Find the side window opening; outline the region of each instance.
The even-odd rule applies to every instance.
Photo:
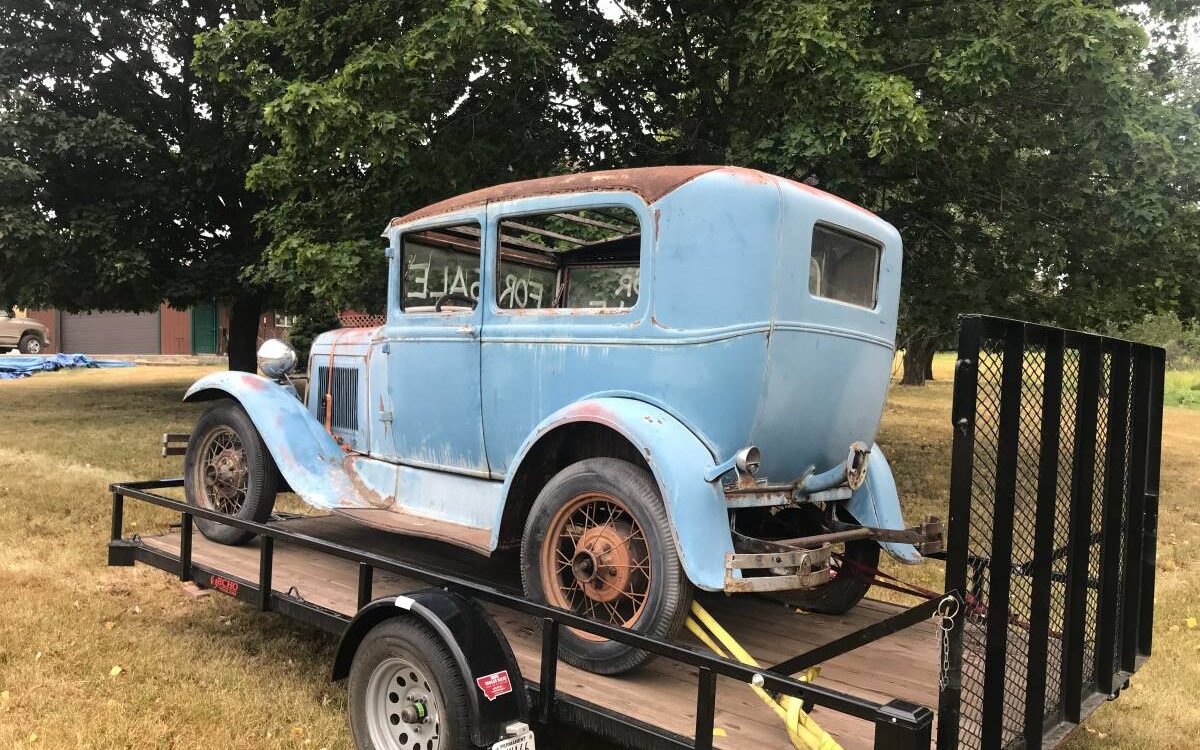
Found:
[[[402,266],[401,301],[402,309],[409,313],[438,312],[459,312],[473,310],[478,300],[480,287],[480,242],[482,231],[478,223],[469,223],[405,233],[401,242],[401,262]]]
[[[570,209],[501,219],[499,230],[499,264],[496,287],[497,305],[504,310],[569,309],[626,309],[636,305],[640,292],[640,245],[641,227],[637,214],[626,206],[608,206],[582,209]]]
[[[809,280],[809,291],[811,295],[873,310],[876,305],[880,262],[882,253],[882,245],[875,241],[819,223],[814,228],[811,245]]]

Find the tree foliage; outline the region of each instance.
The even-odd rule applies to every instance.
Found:
[[[263,113],[263,127],[277,143],[277,150],[259,160],[247,174],[247,183],[269,202],[259,219],[270,241],[266,260],[255,276],[285,289],[294,297],[314,296],[338,306],[381,309],[385,279],[378,236],[390,217],[482,185],[563,171],[575,138],[570,113],[555,104],[568,83],[559,52],[566,42],[548,10],[533,0],[375,0],[335,3],[305,1],[279,11],[268,19],[238,21],[204,37],[197,56],[198,70],[249,97]]]
[[[149,311],[164,301],[180,307],[216,298],[234,303],[229,342],[232,366],[252,369],[259,308],[269,290],[244,278],[243,270],[261,258],[262,241],[253,228],[253,216],[262,208],[261,198],[245,189],[245,170],[267,150],[257,131],[259,117],[233,89],[205,84],[191,68],[195,35],[235,17],[259,14],[263,7],[258,2],[67,2],[14,0],[0,9],[0,298],[34,306],[53,306],[71,312],[98,309]]]
[[[966,0],[949,4],[900,0],[287,0],[271,7],[227,6],[214,18],[197,9],[105,10],[84,5],[84,14],[22,1],[5,17],[3,121],[16,150],[0,155],[1,259],[44,257],[113,289],[146,307],[156,295],[183,300],[203,273],[278,292],[281,305],[381,308],[384,281],[377,234],[388,218],[440,198],[501,181],[583,169],[677,163],[734,163],[813,183],[877,212],[900,228],[906,244],[901,343],[920,355],[951,334],[959,311],[989,312],[1082,327],[1116,326],[1162,309],[1193,319],[1200,303],[1197,128],[1199,95],[1179,29],[1196,14],[1196,0],[1161,0],[1138,4],[1073,0]],[[235,225],[212,202],[213,184],[254,215],[260,241],[234,252],[214,227]],[[162,48],[178,61],[193,55],[190,33],[203,27],[190,68],[155,70]],[[57,281],[18,284],[28,296],[46,298]],[[96,51],[96,27],[104,48],[124,51],[114,64]],[[101,248],[94,262],[74,257],[84,245]],[[68,44],[21,45],[21,39],[54,39]],[[63,177],[84,164],[97,175]],[[143,82],[127,91],[118,74]]]

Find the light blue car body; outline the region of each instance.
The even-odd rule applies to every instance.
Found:
[[[658,196],[637,190],[639,169],[623,171],[628,178],[557,191],[502,191],[391,223],[387,230],[389,271],[387,322],[381,328],[332,330],[313,345],[309,374],[344,368],[356,397],[339,405],[355,413],[327,431],[321,396],[330,386],[314,381],[303,404],[290,388],[256,375],[218,372],[192,386],[186,400],[233,397],[245,407],[289,486],[308,503],[383,528],[440,539],[489,554],[518,535],[532,482],[545,458],[548,441],[569,441],[583,429],[603,432],[638,454],[652,473],[664,500],[686,574],[702,590],[723,590],[726,554],[734,550],[722,477],[705,478],[742,448],[753,445],[761,451],[760,478],[785,482],[840,464],[855,441],[873,445],[891,373],[901,272],[901,238],[892,226],[861,208],[801,184],[750,170],[723,167],[698,170]],[[621,310],[500,310],[495,300],[498,222],[503,216],[614,205],[636,212],[641,224],[641,288],[635,306]],[[475,220],[484,228],[478,302],[474,310],[407,312],[400,307],[400,239],[405,232],[455,224]],[[875,309],[866,309],[809,294],[810,242],[817,222],[873,239],[882,245]],[[843,504],[859,524],[886,529],[904,529],[894,478],[878,446],[873,446],[865,481]],[[886,543],[884,549],[906,563],[921,561],[913,545]]]

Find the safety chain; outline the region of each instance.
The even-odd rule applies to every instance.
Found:
[[[939,603],[937,610],[939,633],[940,667],[939,674],[939,691],[945,691],[948,685],[950,665],[950,636],[955,624],[954,618],[958,615],[960,605],[958,599],[952,595],[946,595]]]

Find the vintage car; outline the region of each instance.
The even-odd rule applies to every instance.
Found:
[[[191,434],[185,456],[188,501],[247,519],[267,519],[277,491],[286,485],[307,503],[382,529],[441,540],[488,555],[514,548],[528,597],[656,636],[673,637],[685,622],[694,588],[710,592],[774,592],[814,611],[841,613],[862,599],[882,549],[903,563],[916,563],[942,543],[936,518],[906,530],[889,464],[874,442],[891,374],[901,271],[901,241],[895,228],[857,206],[802,184],[744,168],[683,166],[573,174],[501,185],[455,197],[392,220],[384,234],[389,275],[386,324],[325,332],[312,345],[306,403],[286,380],[296,356],[283,342],[270,341],[259,354],[263,376],[233,372],[208,375],[188,390],[185,401],[215,401]],[[618,642],[566,631],[560,644],[566,660],[595,672],[618,673],[640,666],[649,655]],[[249,535],[229,526],[199,521],[203,533],[220,542],[243,543]]]

